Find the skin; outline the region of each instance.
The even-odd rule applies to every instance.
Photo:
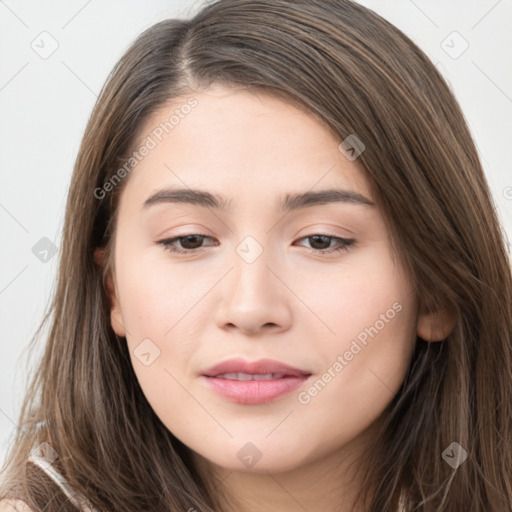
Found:
[[[409,364],[418,330],[426,341],[444,339],[453,327],[454,319],[443,315],[434,327],[432,314],[421,309],[408,277],[392,258],[388,232],[378,207],[340,203],[318,205],[283,214],[278,207],[280,197],[288,193],[334,188],[354,191],[375,202],[361,167],[337,149],[341,140],[315,117],[280,99],[244,89],[215,86],[194,96],[199,104],[131,171],[121,195],[115,240],[114,271],[108,279],[112,327],[119,336],[126,336],[136,376],[152,408],[169,430],[192,450],[200,470],[213,477],[231,498],[226,511],[348,511],[357,482],[350,464],[360,457],[378,428],[380,415],[400,388]],[[203,370],[231,357],[276,359],[314,374],[302,388],[264,405],[236,404],[212,392],[199,377]],[[172,185],[203,189],[231,200],[229,212],[188,204],[156,204],[144,209],[143,202],[158,189]],[[306,405],[298,400],[299,391],[308,390],[350,347],[353,340],[397,303],[402,307],[354,357]],[[191,234],[204,234],[203,248],[190,255],[173,254],[157,241]],[[316,244],[308,237],[323,234],[357,240],[348,250],[319,255],[315,249],[336,246],[334,238]],[[141,131],[141,141],[190,96],[178,99],[156,112]],[[264,251],[250,264],[235,251],[244,238],[251,235]],[[147,338],[160,350],[159,356],[146,367],[133,352]],[[236,454],[249,442],[256,446],[262,458],[250,468]]]

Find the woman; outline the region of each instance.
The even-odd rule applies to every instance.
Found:
[[[68,199],[58,281],[47,347],[21,412],[19,433],[5,467],[0,498],[20,499],[29,510],[259,511],[264,510],[503,512],[512,508],[512,372],[511,343],[512,278],[503,236],[477,153],[457,102],[432,63],[410,39],[375,13],[351,1],[219,0],[190,19],[159,22],[140,36],[116,65],[93,111],[77,158]]]

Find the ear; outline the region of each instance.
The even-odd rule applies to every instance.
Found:
[[[447,307],[442,309],[435,310],[431,310],[424,306],[422,306],[419,313],[417,323],[417,332],[419,337],[426,341],[432,342],[441,341],[447,338],[449,334],[453,331],[457,318],[456,312],[452,309]]]
[[[110,302],[110,310],[111,324],[112,328],[117,335],[122,337],[126,337],[126,331],[120,305],[117,291],[111,271],[109,270],[106,276],[106,287]],[[106,263],[104,256],[105,254],[105,248],[97,248],[94,252],[94,257],[95,263],[100,267],[101,273]]]

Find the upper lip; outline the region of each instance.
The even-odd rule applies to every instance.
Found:
[[[222,374],[231,373],[264,374],[276,373],[283,374],[287,376],[308,376],[312,373],[299,369],[278,361],[269,359],[261,359],[253,362],[247,361],[241,358],[234,358],[219,363],[204,371],[201,375],[212,377]]]

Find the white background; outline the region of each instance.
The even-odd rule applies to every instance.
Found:
[[[112,67],[136,36],[154,23],[169,17],[186,17],[200,7],[201,1],[189,0],[70,0],[66,2],[30,0],[0,0],[0,333],[0,466],[5,455],[10,436],[15,428],[25,379],[30,371],[25,365],[24,349],[39,323],[55,282],[57,256],[44,263],[32,253],[32,248],[42,237],[47,237],[59,247],[66,196],[72,169],[85,125],[98,93]],[[362,4],[374,10],[402,30],[426,52],[448,81],[458,98],[476,142],[504,229],[512,241],[512,35],[512,0],[460,0],[447,2],[442,0],[359,0]],[[46,59],[41,58],[31,46],[49,49],[58,44],[56,51]],[[458,57],[453,59],[467,44],[468,48]]]

